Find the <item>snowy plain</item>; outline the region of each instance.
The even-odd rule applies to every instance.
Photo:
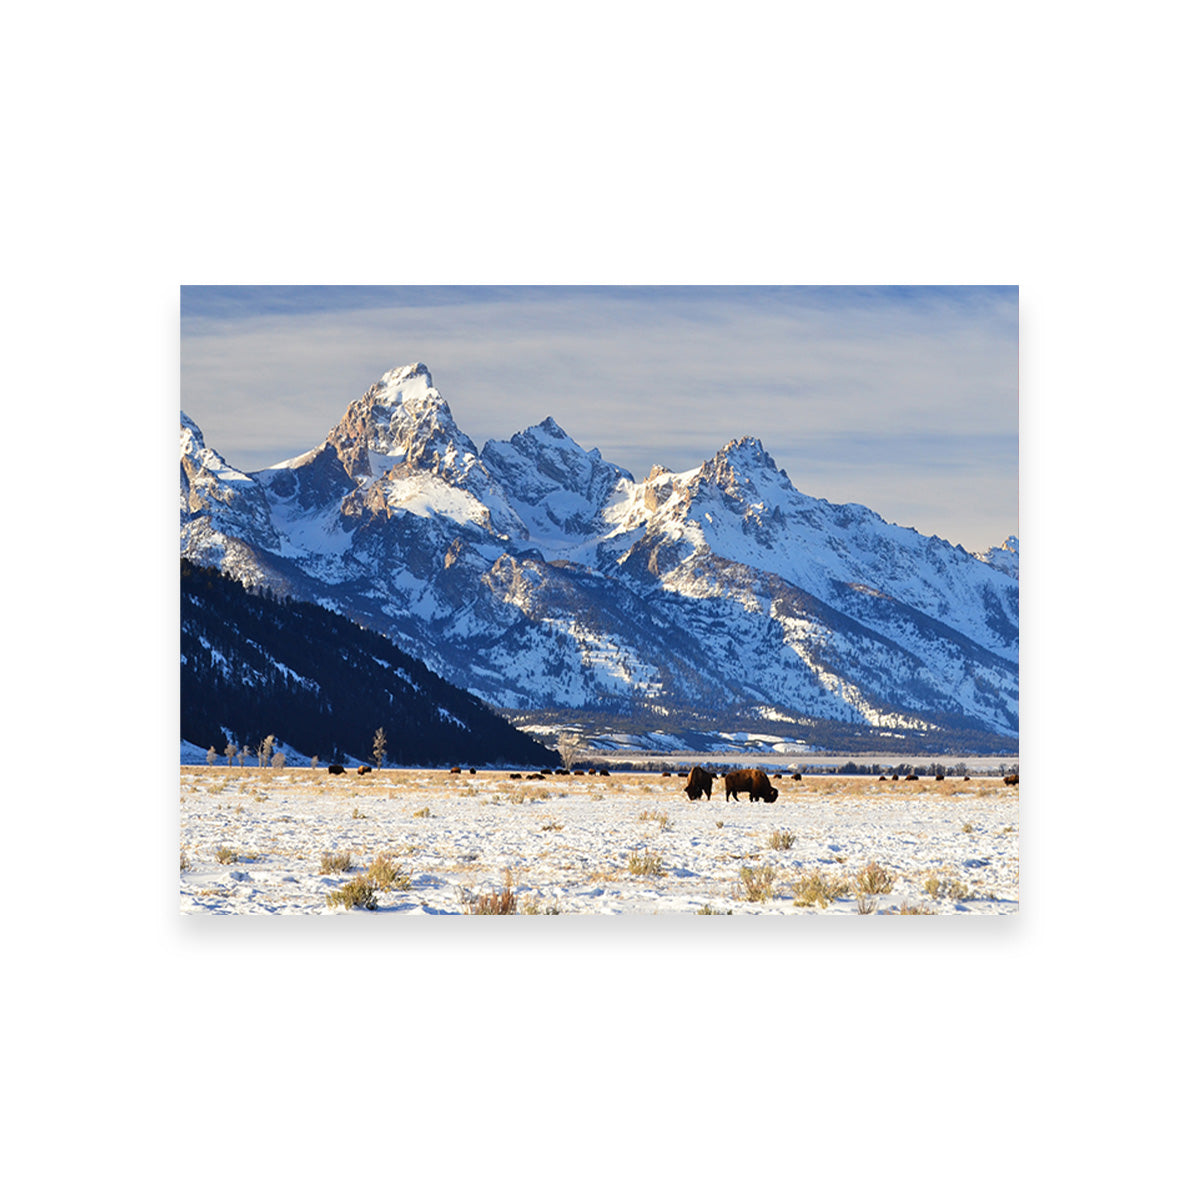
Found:
[[[1018,790],[995,777],[886,781],[864,776],[777,778],[778,802],[727,801],[718,778],[710,800],[688,801],[681,776],[647,772],[511,778],[508,771],[385,770],[331,777],[324,769],[185,766],[180,767],[180,895],[182,913],[313,915],[378,919],[383,915],[456,915],[505,896],[516,914],[889,915],[998,915],[1018,911]],[[397,874],[393,885],[375,889],[373,910],[330,905],[329,896],[366,874],[381,856]],[[817,873],[830,892],[825,903],[797,903],[802,881]],[[873,862],[884,870],[889,890],[863,891],[861,873]]]

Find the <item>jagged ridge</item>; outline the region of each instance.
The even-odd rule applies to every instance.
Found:
[[[797,491],[756,437],[736,439],[698,467],[678,474],[657,468],[643,481],[574,442],[552,418],[480,451],[459,429],[423,363],[390,371],[353,404],[319,448],[268,471],[237,474],[207,448],[194,424],[181,425],[181,554],[297,597],[318,600],[380,631],[453,681],[505,709],[658,714],[703,710],[715,717],[767,708],[796,721],[817,720],[966,737],[1016,738],[1018,627],[1015,538],[991,565],[946,542],[889,524],[862,505],[832,505]]]

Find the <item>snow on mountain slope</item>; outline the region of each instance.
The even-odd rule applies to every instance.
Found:
[[[241,474],[205,447],[198,428],[181,419],[181,554],[333,608],[379,630],[441,674],[501,707],[521,710],[572,709],[630,714],[736,713],[750,709],[886,729],[954,729],[1017,736],[1018,593],[1015,538],[993,562],[889,522],[860,505],[834,505],[799,492],[756,437],[737,438],[695,469],[676,473],[657,468],[643,481],[578,444],[551,418],[479,451],[458,426],[423,363],[389,371],[349,408],[321,446],[266,471]]]

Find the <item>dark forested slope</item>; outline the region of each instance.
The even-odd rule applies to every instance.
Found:
[[[275,597],[268,591],[252,592],[222,573],[181,559],[181,738],[222,752],[228,740],[254,748],[268,733],[306,755],[333,762],[345,757],[371,760],[375,730],[384,729],[387,762],[395,765],[486,764],[557,765],[559,756],[506,722],[476,697],[444,681],[383,637],[318,606]]]

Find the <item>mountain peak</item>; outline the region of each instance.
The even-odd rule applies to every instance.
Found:
[[[433,387],[432,376],[428,367],[423,362],[415,362],[401,367],[397,367],[385,373],[379,380],[379,384],[389,387],[395,384],[399,384],[412,380],[423,380],[426,390]]]
[[[389,457],[405,458],[410,466],[443,472],[455,459],[460,466],[477,456],[475,445],[457,427],[448,404],[433,385],[431,373],[425,363],[415,362],[388,371],[358,400],[351,403],[341,421],[329,437],[350,473],[356,476],[366,470],[366,450]]]
[[[530,429],[536,429],[553,438],[571,440],[565,430],[556,422],[552,416],[547,416],[544,420]]]

